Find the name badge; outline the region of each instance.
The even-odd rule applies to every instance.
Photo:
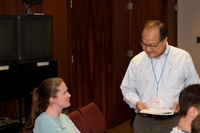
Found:
[[[150,105],[151,108],[163,108],[164,104],[164,103],[163,99],[158,97],[153,97],[155,98],[151,98]]]

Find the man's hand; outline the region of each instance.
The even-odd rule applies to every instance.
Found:
[[[174,103],[174,105],[173,109],[175,114],[178,114],[180,111],[180,106],[178,101]]]
[[[147,105],[146,104],[146,103],[139,101],[136,102],[136,107],[139,113],[142,109],[149,109]],[[146,116],[148,115],[146,114],[140,113],[141,115]]]
[[[149,109],[147,105],[146,104],[146,103],[139,101],[136,102],[136,107],[139,113],[142,109]]]
[[[178,114],[180,111],[180,106],[178,101],[177,101],[175,102],[174,103],[174,107],[169,109],[175,110],[174,111],[174,114]]]

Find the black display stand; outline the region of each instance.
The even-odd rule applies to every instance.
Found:
[[[20,129],[22,125],[22,98],[24,95],[23,91],[20,88],[20,77],[19,79],[20,72],[20,68],[19,64],[11,64],[9,65],[4,65],[0,66],[0,77],[1,85],[0,89],[1,89],[0,97],[0,101],[1,103],[5,103],[8,101],[13,100],[17,100],[19,101],[19,105],[18,110],[15,108],[9,108],[12,109],[14,113],[15,111],[19,113],[19,118],[14,119],[12,118],[3,119],[4,117],[5,116],[0,116],[1,117],[0,122],[0,133],[6,133],[10,132],[15,133],[15,131],[21,130]],[[7,110],[3,110],[1,107],[1,111],[5,111]],[[7,115],[6,117],[8,117]]]
[[[48,78],[57,77],[58,75],[57,65],[57,61],[51,60],[53,61],[36,62],[18,63],[5,66],[0,66],[0,75],[1,85],[0,102],[4,102],[10,100],[14,100],[18,99],[19,101],[19,120],[18,124],[14,123],[8,124],[4,126],[0,126],[0,133],[9,132],[20,130],[22,125],[23,125],[22,121],[22,117],[25,117],[25,122],[27,119],[29,114],[32,98],[32,92],[34,88],[39,86],[43,80],[47,79]],[[22,100],[23,96],[25,100],[25,116],[22,116]]]
[[[0,91],[1,89],[0,97],[0,101],[11,100],[17,98],[19,98],[20,95],[22,95],[22,91],[19,87],[19,78],[20,72],[19,65],[17,64],[10,64],[12,65],[8,65],[0,66],[0,78],[1,84]]]
[[[48,78],[56,77],[58,76],[57,67],[57,61],[49,61],[45,62],[40,62],[22,63],[20,64],[21,78],[20,77],[21,81],[22,85],[21,85],[24,92],[26,92],[25,101],[25,118],[27,121],[27,118],[29,114],[31,105],[32,97],[32,93],[33,89],[39,86],[43,80],[47,79]]]

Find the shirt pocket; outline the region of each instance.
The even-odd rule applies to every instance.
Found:
[[[183,78],[184,73],[181,73],[181,71],[176,69],[169,69],[169,71],[166,71],[163,76],[164,77],[163,80],[163,84],[165,88],[170,89],[180,88],[183,84],[184,81]]]

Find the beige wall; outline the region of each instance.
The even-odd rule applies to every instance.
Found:
[[[178,44],[177,46],[184,49],[190,53],[192,57],[196,68],[199,75],[200,75],[200,43],[197,43],[197,39],[195,39],[199,36],[200,38],[200,0],[178,0],[178,15],[177,19],[178,19],[177,23],[178,23],[177,29],[178,33],[177,40]]]

